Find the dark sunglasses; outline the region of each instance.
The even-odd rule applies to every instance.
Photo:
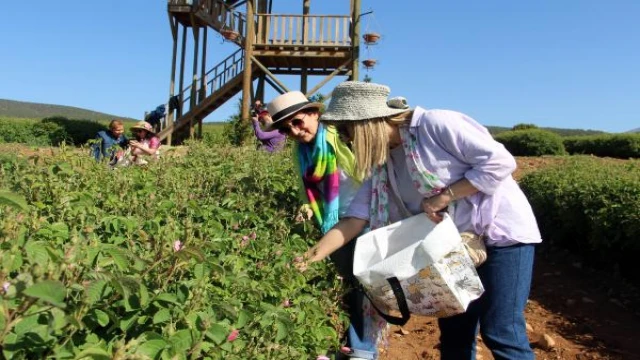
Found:
[[[281,134],[288,135],[291,133],[292,127],[300,128],[304,123],[304,118],[306,117],[306,113],[305,116],[301,118],[298,118],[292,119],[289,126],[282,126],[278,128],[278,130]]]

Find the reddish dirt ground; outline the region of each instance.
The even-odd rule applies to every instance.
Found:
[[[613,275],[591,269],[576,258],[560,250],[549,249],[542,244],[538,248],[530,299],[525,314],[529,328],[529,337],[537,359],[573,359],[577,360],[598,359],[640,359],[640,295],[638,291]],[[439,330],[435,319],[414,316],[405,327],[392,326],[388,347],[382,351],[381,360],[401,360],[438,359]],[[540,158],[517,158],[519,167],[515,175],[517,179],[530,171],[561,161],[561,159],[544,157]],[[479,338],[477,359],[488,360],[494,358]],[[555,343],[552,347],[540,340],[545,335]]]

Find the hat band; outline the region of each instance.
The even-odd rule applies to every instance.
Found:
[[[274,122],[277,121],[281,121],[280,117],[286,116],[292,113],[297,111],[300,107],[301,108],[310,103],[310,101],[306,101],[306,102],[292,105],[278,112],[274,115],[272,117]]]

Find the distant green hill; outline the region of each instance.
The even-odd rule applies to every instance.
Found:
[[[595,130],[571,129],[545,127],[540,128],[546,130],[559,134],[561,136],[570,136],[593,135],[604,134],[607,132]],[[490,126],[486,126],[489,131],[492,135],[496,135],[502,132],[508,131],[513,128],[508,127]]]
[[[131,121],[137,121],[137,119],[128,118],[75,107],[58,105],[47,104],[26,102],[2,99],[0,99],[0,117],[17,118],[25,118],[40,119],[55,116],[60,116],[72,119],[83,119],[97,121],[106,121],[115,118]]]

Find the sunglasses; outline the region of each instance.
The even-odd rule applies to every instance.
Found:
[[[289,125],[290,126],[285,125],[278,128],[278,130],[281,134],[288,135],[291,133],[292,127],[300,128],[304,123],[304,119],[306,118],[307,114],[305,114],[302,118],[298,118],[292,119]]]

